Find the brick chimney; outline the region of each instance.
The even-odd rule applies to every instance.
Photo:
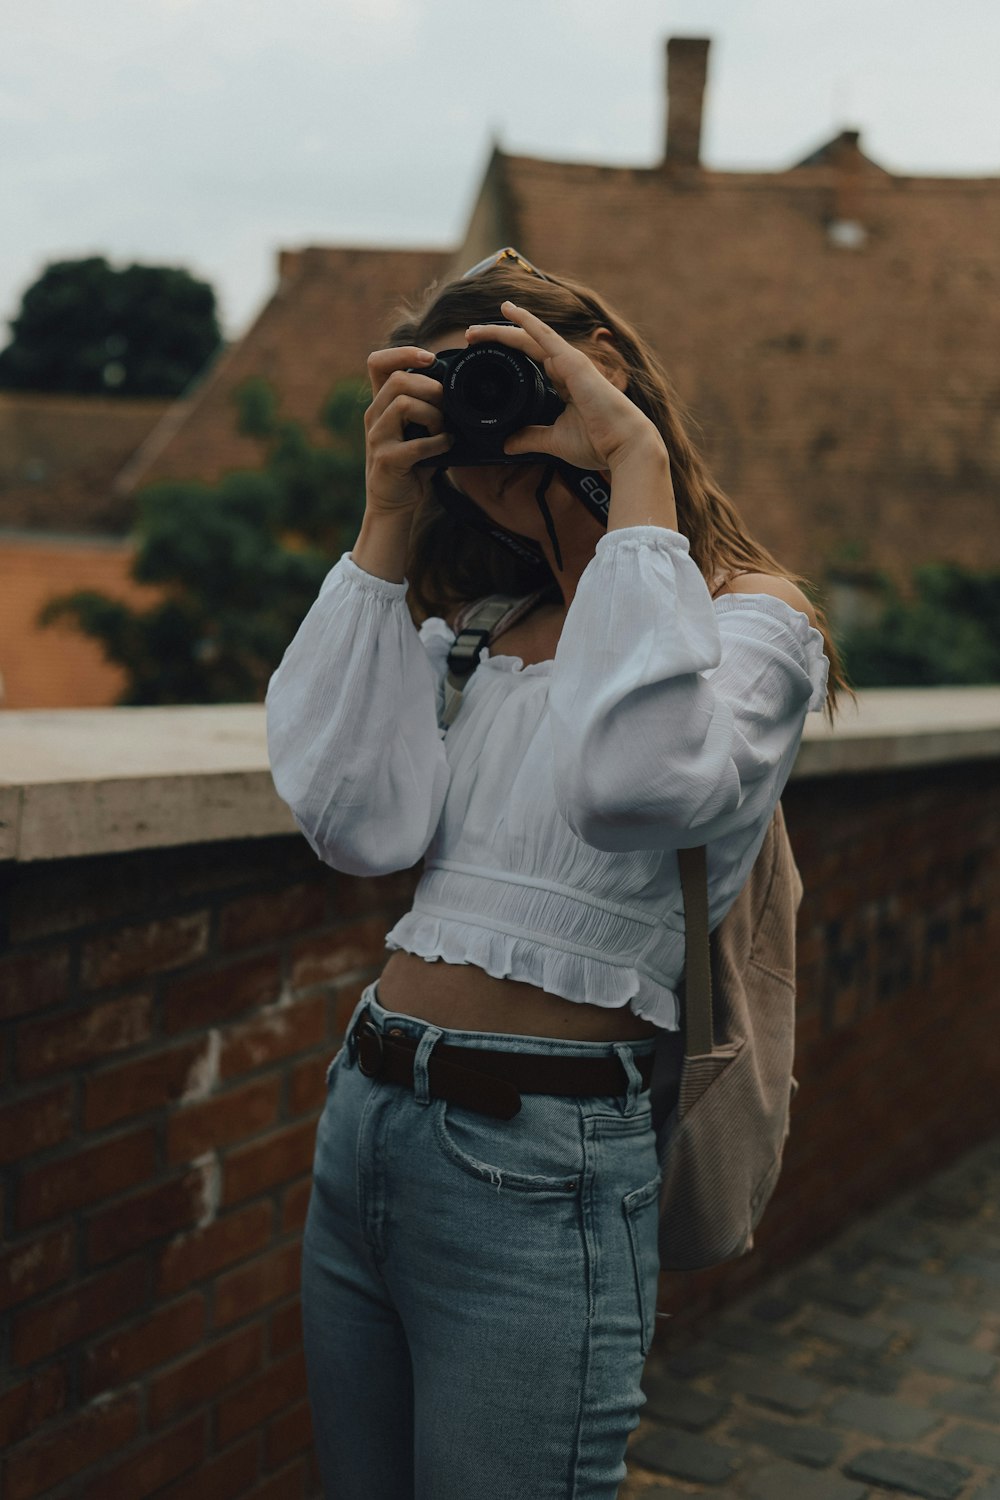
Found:
[[[667,118],[664,164],[688,167],[700,167],[700,150],[703,97],[706,84],[708,53],[711,39],[672,37],[667,40],[666,60]]]
[[[864,159],[860,146],[860,131],[844,129],[829,148],[829,158],[835,169],[832,212],[827,223],[827,233],[830,243],[846,249],[861,249],[868,240],[868,231],[863,221],[863,185],[862,170]]]
[[[300,250],[279,249],[277,258],[278,282],[278,291],[285,291],[289,284],[296,279],[301,269],[302,254]]]

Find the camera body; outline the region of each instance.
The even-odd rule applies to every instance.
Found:
[[[437,468],[522,463],[548,455],[504,454],[503,445],[508,436],[529,425],[552,425],[566,407],[538,363],[523,353],[499,343],[486,342],[439,352],[432,366],[411,370],[441,382],[444,392],[442,410],[446,429],[455,439],[446,453],[423,460],[416,466]],[[421,424],[406,423],[403,434],[405,441],[429,435]]]

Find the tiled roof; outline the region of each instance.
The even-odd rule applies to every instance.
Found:
[[[852,553],[894,571],[935,557],[1000,568],[996,504],[1000,486],[1000,382],[995,354],[1000,342],[1000,178],[895,177],[861,156],[854,132],[838,146],[838,165],[803,166],[772,173],[617,168],[512,157],[502,158],[507,220],[522,250],[539,266],[592,284],[647,334],[697,421],[694,436],[715,475],[765,541],[793,565],[816,574],[819,564]],[[861,225],[862,242],[851,249],[836,238],[844,221]],[[459,259],[480,248],[466,241]]]
[[[798,162],[794,164],[793,171],[803,167],[826,165],[836,165],[842,162],[848,162],[853,155],[856,159],[855,164],[868,173],[877,173],[884,176],[888,175],[885,170],[859,149],[860,132],[845,130],[813,150]]]
[[[125,532],[131,523],[133,508],[114,501],[110,492],[114,475],[172,405],[169,400],[57,395],[3,391],[0,395],[0,527],[70,530],[74,532]]]
[[[260,465],[259,443],[235,432],[234,388],[250,376],[264,376],[280,394],[282,415],[301,421],[316,432],[318,412],[334,383],[346,377],[365,378],[366,360],[377,334],[388,327],[399,298],[419,292],[439,273],[448,258],[445,251],[309,247],[280,253],[278,287],[242,340],[225,351],[193,395],[173,409],[120,473],[116,488],[123,495],[155,479],[192,477],[212,481],[228,470]]]
[[[192,401],[174,409],[122,477],[123,489],[165,475],[213,478],[228,468],[259,463],[258,445],[233,433],[232,388],[250,373],[268,376],[281,393],[285,412],[309,422],[337,377],[363,371],[365,356],[388,324],[394,299],[512,242],[539,265],[592,284],[642,329],[661,356],[693,418],[691,433],[713,473],[759,535],[788,565],[812,575],[846,560],[903,574],[922,561],[948,557],[970,565],[1000,566],[1000,530],[994,522],[1000,460],[996,349],[1000,344],[1000,178],[898,177],[863,154],[856,131],[845,131],[798,163],[774,172],[726,172],[683,165],[636,168],[558,162],[494,153],[462,245],[445,252],[317,248],[281,254],[279,287],[246,337],[227,352]]]

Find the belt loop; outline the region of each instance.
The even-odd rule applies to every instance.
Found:
[[[642,1076],[636,1064],[632,1050],[628,1043],[616,1041],[613,1045],[616,1056],[624,1068],[628,1082],[627,1099],[622,1111],[625,1116],[634,1114],[638,1107],[640,1094],[644,1086]]]
[[[442,1030],[429,1023],[420,1038],[413,1061],[413,1077],[414,1099],[418,1104],[425,1105],[430,1102],[428,1063],[431,1051],[443,1034]]]

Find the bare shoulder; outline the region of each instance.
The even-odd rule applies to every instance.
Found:
[[[746,573],[732,577],[718,592],[717,597],[730,593],[765,593],[782,600],[805,615],[812,626],[816,627],[818,623],[813,606],[802,590],[788,579],[780,576],[763,573]]]

